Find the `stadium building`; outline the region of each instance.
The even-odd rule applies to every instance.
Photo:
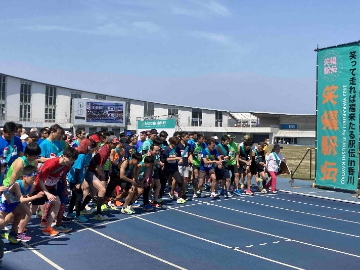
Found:
[[[97,93],[50,84],[4,74],[0,74],[0,126],[7,121],[13,121],[21,124],[28,129],[34,127],[41,128],[57,123],[66,129],[71,130],[82,126],[89,134],[105,128],[117,134],[123,131],[130,131],[135,132],[139,130],[154,127],[180,131],[199,132],[208,135],[215,135],[220,136],[226,133],[236,134],[236,141],[241,141],[242,137],[247,134],[253,137],[255,142],[261,141],[266,138],[283,143],[309,145],[315,145],[315,125],[316,119],[315,115],[301,115],[258,112],[233,112],[199,107],[197,108],[186,106],[152,102]]]

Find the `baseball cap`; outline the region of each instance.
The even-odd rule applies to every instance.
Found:
[[[210,138],[217,140],[218,140],[218,136],[214,135]]]
[[[29,139],[29,135],[28,134],[24,134],[22,135],[21,135],[20,139],[23,140],[27,139],[28,137]]]
[[[226,135],[230,138],[235,138],[237,137],[233,134],[228,134]]]
[[[119,143],[119,141],[117,137],[113,135],[112,135],[108,137],[107,140],[108,143]]]
[[[98,143],[101,142],[99,136],[96,134],[94,134],[90,136],[89,139],[90,139]]]

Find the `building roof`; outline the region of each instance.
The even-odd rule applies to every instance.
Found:
[[[130,101],[151,102],[155,104],[171,106],[172,107],[173,107],[194,108],[204,110],[218,111],[225,112],[229,112],[228,110],[214,109],[209,108],[197,107],[182,105],[170,104],[157,102],[151,101],[142,100],[118,96],[110,95],[111,94],[98,93],[84,90],[71,88],[59,85],[43,82],[41,82],[33,80],[7,74],[3,73],[0,73],[0,75],[3,75],[7,76],[37,83],[46,84],[52,86],[58,87],[71,90],[72,91],[84,92],[87,93],[104,95],[110,97],[123,99],[121,100],[126,101]],[[112,99],[108,100],[111,101],[111,100]]]
[[[315,114],[293,114],[281,113],[263,112],[249,112],[252,114],[256,117],[260,118],[263,117],[279,117],[284,116],[301,117],[314,117],[317,115]]]
[[[254,115],[250,113],[244,112],[230,112],[230,115],[235,119],[238,121],[248,121],[257,122],[258,118]]]

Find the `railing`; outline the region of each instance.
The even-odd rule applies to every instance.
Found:
[[[316,166],[313,171],[313,161],[315,160],[316,148],[307,148],[307,150],[306,152],[295,169],[291,172],[290,176],[291,178],[290,183],[292,187],[293,185],[296,173],[300,166],[306,159],[309,155],[308,177],[296,177],[296,179],[305,180],[315,180],[316,174]]]

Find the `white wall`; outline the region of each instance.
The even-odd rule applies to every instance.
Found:
[[[215,127],[215,111],[207,110],[202,110],[202,126],[211,127]]]
[[[46,85],[44,84],[38,83],[36,82],[32,82],[31,89],[32,96],[31,99],[31,117],[33,122],[44,122],[45,120],[45,95]]]
[[[158,104],[155,103],[154,106],[154,116],[163,116],[168,115],[168,105]]]
[[[187,127],[191,125],[192,112],[191,108],[179,107],[178,111],[179,117],[179,123],[181,127]]]
[[[57,87],[56,89],[57,93],[57,97],[56,102],[57,105],[56,110],[56,123],[62,124],[67,123],[69,122],[70,114],[70,107],[71,93],[69,89],[61,88],[62,87]]]
[[[131,130],[136,130],[137,128],[137,122],[136,118],[139,117],[143,117],[144,115],[144,102],[131,100],[130,103],[130,125],[128,125],[128,129]]]
[[[18,121],[20,116],[20,90],[21,84],[20,79],[7,76],[6,79],[6,96],[7,94],[6,103],[6,117],[7,121]]]

